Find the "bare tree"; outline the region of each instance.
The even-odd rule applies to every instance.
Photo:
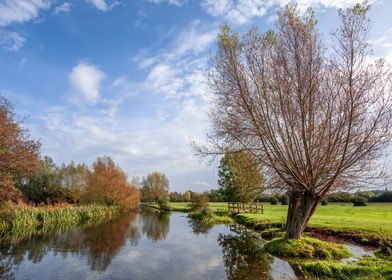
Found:
[[[391,72],[382,59],[374,61],[369,60],[370,50],[367,41],[369,22],[367,15],[369,7],[365,2],[339,12],[341,25],[332,36],[330,49],[324,46],[316,28],[317,23],[312,10],[301,16],[295,6],[288,6],[279,13],[275,30],[261,34],[254,28],[241,37],[231,31],[227,25],[223,26],[217,40],[218,48],[209,77],[210,87],[214,95],[214,104],[211,116],[213,127],[208,144],[198,149],[203,155],[207,155],[244,150],[249,151],[255,159],[281,187],[291,192],[286,227],[286,237],[293,239],[300,238],[319,202],[329,191],[370,176],[376,162],[382,155],[384,149],[391,139]]]

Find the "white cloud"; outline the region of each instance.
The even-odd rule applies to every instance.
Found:
[[[98,102],[101,98],[100,89],[101,83],[106,76],[100,69],[93,65],[84,63],[81,63],[74,67],[69,75],[69,83],[71,84],[73,92],[70,98],[72,102],[86,101],[89,103],[94,104]]]
[[[142,86],[144,91],[162,94],[167,97],[179,99],[180,98],[201,98],[204,102],[210,99],[206,86],[204,73],[206,69],[208,58],[205,53],[215,40],[218,30],[216,25],[210,26],[203,25],[198,21],[194,21],[182,30],[179,34],[173,41],[171,49],[165,50],[161,50],[158,54],[150,56],[142,55],[137,55],[134,59],[140,69],[149,69],[149,72]]]
[[[19,33],[13,32],[7,32],[3,33],[0,33],[0,47],[8,51],[16,51],[20,49],[24,44],[26,40]]]
[[[72,7],[72,4],[69,2],[65,2],[61,4],[62,5],[56,6],[53,10],[53,14],[56,15],[60,14],[61,13],[65,13],[70,11]]]
[[[109,11],[116,6],[120,4],[117,0],[113,0],[109,5],[107,1],[108,0],[85,0],[89,3],[93,5],[98,9],[105,12]]]
[[[298,4],[298,8],[302,11],[305,11],[308,7],[312,7],[319,8],[317,7],[336,8],[344,8],[356,4],[359,0],[298,0],[294,1],[290,0],[214,0],[203,0],[201,4],[202,8],[208,13],[213,16],[219,16],[231,22],[238,24],[243,24],[249,22],[254,17],[263,17],[271,8],[278,7],[283,7],[290,2],[294,2]],[[380,0],[371,0],[370,3],[376,2]]]
[[[180,34],[177,39],[175,44],[179,47],[175,50],[176,55],[180,55],[190,51],[196,54],[200,53],[200,52],[205,50],[216,38],[217,34],[217,29],[213,28],[208,31],[200,31],[199,29],[200,25],[200,21],[194,21],[182,32]]]
[[[214,16],[217,16],[225,14],[230,8],[232,5],[232,1],[230,0],[203,0],[201,4],[201,5],[206,11],[208,13]]]
[[[4,0],[0,2],[0,26],[6,26],[14,22],[25,22],[31,20],[35,18],[39,15],[40,10],[49,9],[52,3],[52,0]]]
[[[149,57],[144,59],[143,59],[138,62],[138,66],[140,69],[144,69],[147,68],[156,63],[156,57]]]
[[[387,36],[383,36],[373,41],[371,41],[371,45],[372,44],[378,47],[387,48],[392,48],[392,40]]]
[[[98,9],[102,11],[108,11],[109,7],[105,1],[106,0],[88,0],[86,1],[92,4]]]
[[[199,164],[198,160],[194,158],[189,144],[191,139],[201,136],[208,123],[207,114],[208,106],[189,100],[179,101],[173,105],[165,99],[155,97],[150,100],[150,106],[158,108],[150,112],[143,112],[148,108],[132,108],[138,112],[136,117],[120,116],[109,118],[99,110],[92,108],[87,111],[81,111],[59,107],[51,107],[44,111],[41,117],[42,127],[32,129],[33,136],[39,136],[43,144],[43,153],[53,156],[58,163],[67,162],[72,159],[78,162],[84,162],[90,164],[97,156],[110,155],[129,175],[142,177],[148,172],[158,170],[166,173],[175,189],[187,188],[191,187],[198,190],[206,190],[212,186],[201,182],[212,181],[209,177],[213,171],[210,167]]]
[[[181,6],[187,2],[187,0],[146,0],[152,3],[158,4],[163,3],[168,3],[170,5]]]

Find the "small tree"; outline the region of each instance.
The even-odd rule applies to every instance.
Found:
[[[50,157],[46,156],[40,160],[40,165],[38,173],[33,176],[28,177],[23,179],[18,185],[18,187],[22,192],[27,200],[36,204],[43,203],[47,204],[54,203],[67,202],[71,202],[71,193],[70,189],[62,187],[61,182],[62,179],[59,168]]]
[[[15,115],[13,106],[4,97],[0,96],[0,178],[0,200],[17,200],[21,198],[21,194],[15,186],[15,179],[33,175],[38,171],[39,165],[39,149],[40,145],[38,141],[31,140],[28,130],[22,128],[21,123],[15,120]]]
[[[256,197],[262,193],[264,189],[264,178],[257,163],[255,162],[247,151],[240,151],[242,152],[230,153],[226,154],[228,164],[233,176],[233,181],[235,192],[235,196],[238,201],[245,202],[249,202],[253,201]]]
[[[143,201],[152,202],[158,203],[158,201],[169,196],[169,181],[166,176],[165,174],[158,172],[153,172],[149,174],[144,178],[143,179],[141,193],[142,191],[142,197]]]
[[[209,207],[209,200],[207,195],[205,194],[201,194],[193,193],[191,203],[191,211],[206,211]]]
[[[139,202],[139,190],[134,186],[130,185],[127,181],[127,176],[113,161],[110,157],[107,156],[103,157],[99,157],[94,163],[91,171],[88,176],[87,185],[82,197],[82,201],[86,203],[96,203],[110,206],[115,205],[125,208],[136,208]]]
[[[218,182],[221,187],[221,192],[227,201],[235,201],[248,202],[252,201],[264,191],[264,178],[257,163],[255,162],[247,151],[240,151],[242,152],[226,153],[221,162],[218,172],[219,179]]]
[[[367,15],[370,6],[358,4],[340,12],[341,25],[332,36],[331,47],[327,52],[316,27],[317,21],[310,10],[302,16],[295,6],[289,5],[279,13],[275,29],[261,34],[254,28],[241,37],[234,33],[225,24],[218,36],[218,46],[209,80],[214,99],[212,114],[213,130],[209,135],[209,146],[198,148],[203,155],[219,154],[247,150],[258,164],[266,169],[271,186],[278,186],[288,191],[290,196],[286,227],[286,237],[290,239],[300,238],[318,204],[329,191],[347,186],[353,182],[376,175],[374,166],[391,140],[392,126],[391,71],[383,59],[372,61],[369,57],[370,51],[367,36],[370,27]]]
[[[72,161],[67,165],[63,164],[59,169],[59,175],[61,179],[61,186],[68,190],[69,190],[71,198],[72,203],[76,204],[80,202],[82,194],[87,186],[87,182],[88,176],[90,171],[86,164],[76,164]]]
[[[220,187],[219,191],[224,199],[224,200],[229,201],[236,201],[237,197],[236,196],[236,192],[234,184],[234,176],[229,164],[228,157],[227,159],[226,154],[221,160],[218,169],[218,178],[219,176],[218,183]]]

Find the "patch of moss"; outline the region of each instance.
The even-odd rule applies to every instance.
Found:
[[[267,243],[265,246],[266,251],[275,256],[288,259],[291,258],[312,259],[329,260],[336,260],[349,257],[351,254],[347,248],[344,245],[326,242],[318,239],[307,237],[302,237],[301,239],[295,240],[288,239],[282,238],[275,239]]]
[[[230,224],[234,223],[233,219],[229,216],[222,216],[216,215],[212,215],[211,219],[214,224]]]
[[[320,279],[337,279],[341,280],[370,279],[379,279],[392,280],[392,262],[376,258],[375,257],[365,256],[356,261],[351,262],[346,265],[326,261],[310,262],[306,262],[301,265],[303,273],[306,277]]]
[[[320,279],[340,279],[344,280],[359,279],[382,279],[379,277],[377,278],[378,274],[369,267],[361,267],[353,265],[343,265],[334,263],[330,263],[326,261],[321,261],[317,262],[308,262],[303,264],[302,267],[305,276]]]
[[[268,219],[263,220],[259,220],[253,219],[247,216],[250,214],[238,214],[234,216],[234,218],[236,222],[254,230],[263,231],[272,228],[284,228],[284,219],[280,222],[276,222]]]
[[[284,231],[280,228],[270,228],[261,232],[260,234],[263,239],[270,240],[274,238],[279,238],[283,237],[284,233]]]
[[[188,217],[194,220],[201,221],[206,224],[211,224],[209,225],[218,224],[230,224],[234,223],[234,221],[230,216],[220,215],[216,215],[210,211],[202,210],[204,211],[197,211],[188,213]]]

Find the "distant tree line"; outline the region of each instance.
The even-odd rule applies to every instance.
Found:
[[[338,192],[329,194],[326,198],[328,202],[353,202],[356,198],[360,197],[365,199],[365,201],[374,202],[392,202],[392,191],[382,190],[372,190],[370,191],[358,191],[354,193],[344,192]]]
[[[17,179],[16,187],[22,194],[25,201],[36,204],[55,204],[59,203],[80,204],[98,204],[110,206],[118,206],[124,208],[133,208],[137,206],[139,202],[139,191],[137,187],[129,183],[127,179],[127,175],[121,169],[109,156],[98,157],[90,169],[85,163],[76,164],[72,162],[60,166],[56,165],[50,157],[46,156],[39,160],[39,168],[36,174],[29,176],[22,176]]]
[[[250,202],[258,200],[258,198],[262,196],[264,189],[264,185],[265,179],[259,167],[247,151],[240,151],[242,152],[226,153],[222,158],[218,170],[218,180],[219,188],[199,193],[193,192],[189,190],[182,193],[180,192],[173,192],[169,193],[169,199],[173,202],[191,202],[201,196],[211,202]]]

